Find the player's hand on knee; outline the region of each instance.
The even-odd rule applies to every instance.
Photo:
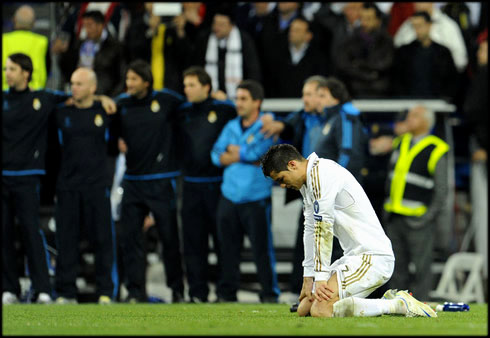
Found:
[[[300,303],[304,298],[308,298],[308,299],[311,303],[314,299],[312,292],[313,288],[314,278],[312,277],[304,277],[303,284],[299,299]]]
[[[315,299],[320,302],[324,300],[328,301],[329,300],[334,296],[334,290],[333,290],[327,285],[327,281],[319,281],[315,282]]]

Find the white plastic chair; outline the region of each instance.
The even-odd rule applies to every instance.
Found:
[[[483,257],[479,253],[459,252],[450,256],[445,264],[441,278],[436,289],[429,293],[430,297],[434,298],[443,299],[449,301],[470,303],[469,302],[485,303],[484,297],[482,276],[483,262]],[[468,277],[464,281],[465,272],[469,272]],[[458,289],[458,283],[462,285]]]

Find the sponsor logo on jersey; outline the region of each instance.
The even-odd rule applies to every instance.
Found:
[[[96,114],[95,118],[94,119],[94,124],[98,127],[102,126],[103,124],[103,120],[101,115],[100,114]]]
[[[248,145],[249,144],[252,143],[254,139],[254,135],[252,134],[248,136],[246,141]]]
[[[209,123],[215,123],[217,120],[217,115],[215,111],[210,111],[208,115],[208,116],[207,120],[208,118]]]
[[[328,122],[327,125],[326,123],[323,129],[322,132],[323,135],[327,135],[330,132],[331,126]]]
[[[319,204],[317,200],[315,200],[313,204],[315,214],[316,213],[320,212],[319,211],[319,207],[320,208]]]
[[[151,111],[155,113],[159,111],[160,110],[160,106],[158,102],[159,101],[153,100],[151,104]]]
[[[313,216],[316,221],[321,222],[322,220],[322,216],[314,214]]]
[[[38,98],[34,98],[33,103],[33,107],[35,110],[39,110],[41,107],[41,103],[39,99]]]

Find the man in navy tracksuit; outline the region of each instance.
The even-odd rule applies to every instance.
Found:
[[[82,229],[90,234],[88,239],[93,242],[95,257],[95,270],[96,292],[99,304],[108,304],[115,300],[118,288],[118,280],[116,258],[115,228],[111,216],[110,194],[111,174],[108,161],[109,119],[100,102],[95,102],[94,95],[97,84],[96,76],[92,69],[79,68],[72,74],[71,83],[73,105],[60,104],[56,109],[56,123],[61,151],[61,164],[56,187],[56,246],[58,251],[56,269],[56,303],[61,304],[76,303],[77,288],[76,283],[79,258],[79,245]],[[81,222],[85,228],[80,227]]]
[[[220,275],[221,256],[216,231],[216,211],[221,194],[220,187],[222,180],[223,168],[214,166],[209,155],[212,148],[226,123],[236,117],[235,105],[231,102],[213,99],[210,95],[211,87],[211,78],[202,67],[194,66],[184,70],[184,90],[188,101],[179,107],[179,160],[183,176],[183,197],[181,214],[183,231],[184,257],[189,288],[189,298],[192,303],[198,303],[207,302],[209,293],[208,281],[213,278],[208,265],[209,245],[210,234],[213,241],[213,248],[217,257],[217,268],[216,275]]]
[[[367,153],[367,133],[360,118],[360,111],[353,106],[348,92],[344,84],[335,78],[328,77],[325,84],[320,84],[318,89],[320,109],[326,114],[326,120],[320,129],[321,133],[313,150],[320,157],[330,159],[335,161],[350,171],[353,176],[362,184],[362,176],[361,171],[364,167]]]
[[[65,101],[69,96],[63,92],[54,92],[47,90],[30,91],[28,84],[31,79],[33,68],[31,58],[21,52],[8,56],[5,67],[6,78],[10,89],[3,92],[2,128],[2,275],[3,304],[17,303],[21,290],[18,278],[18,271],[14,242],[14,217],[17,217],[20,225],[34,294],[38,302],[45,303],[51,302],[51,288],[48,271],[49,255],[46,249],[46,241],[39,222],[39,209],[40,175],[45,175],[45,159],[47,140],[48,121],[57,103]]]
[[[166,89],[159,91],[152,90],[153,78],[150,64],[137,59],[129,65],[126,74],[127,93],[122,94],[115,99],[118,107],[117,121],[122,139],[126,147],[126,171],[123,178],[122,187],[124,191],[121,204],[121,247],[129,302],[146,302],[146,258],[143,242],[143,226],[145,217],[151,212],[155,221],[155,225],[163,245],[163,259],[168,288],[172,289],[172,302],[181,302],[183,298],[183,273],[176,213],[176,179],[180,174],[177,164],[175,138],[177,107],[183,103],[183,96]]]
[[[262,125],[260,107],[263,97],[263,88],[258,82],[251,80],[246,80],[241,82],[237,89],[236,107],[239,116],[227,123],[212,149],[211,156],[213,163],[219,167],[225,167],[223,175],[223,182],[221,186],[222,196],[217,209],[218,236],[223,253],[222,260],[222,272],[217,291],[218,301],[229,302],[237,301],[237,292],[240,280],[240,259],[244,233],[249,237],[261,287],[260,298],[261,302],[277,302],[280,291],[277,284],[277,277],[275,269],[275,258],[271,230],[271,189],[273,182],[263,177],[259,163],[260,157],[275,143],[272,138],[266,139],[260,131]]]

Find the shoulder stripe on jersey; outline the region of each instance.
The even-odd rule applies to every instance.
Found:
[[[192,106],[192,102],[185,102],[181,104],[178,107],[178,109],[182,109]]]
[[[214,99],[212,102],[213,104],[222,105],[227,105],[233,107],[235,107],[235,104],[230,100],[218,100]]]
[[[316,181],[314,177],[314,170],[312,169],[310,173],[311,185],[313,195],[315,200],[317,200],[316,187]]]
[[[317,189],[318,199],[321,199],[321,190],[319,176],[319,169],[317,164],[314,169],[315,169],[317,184]]]

